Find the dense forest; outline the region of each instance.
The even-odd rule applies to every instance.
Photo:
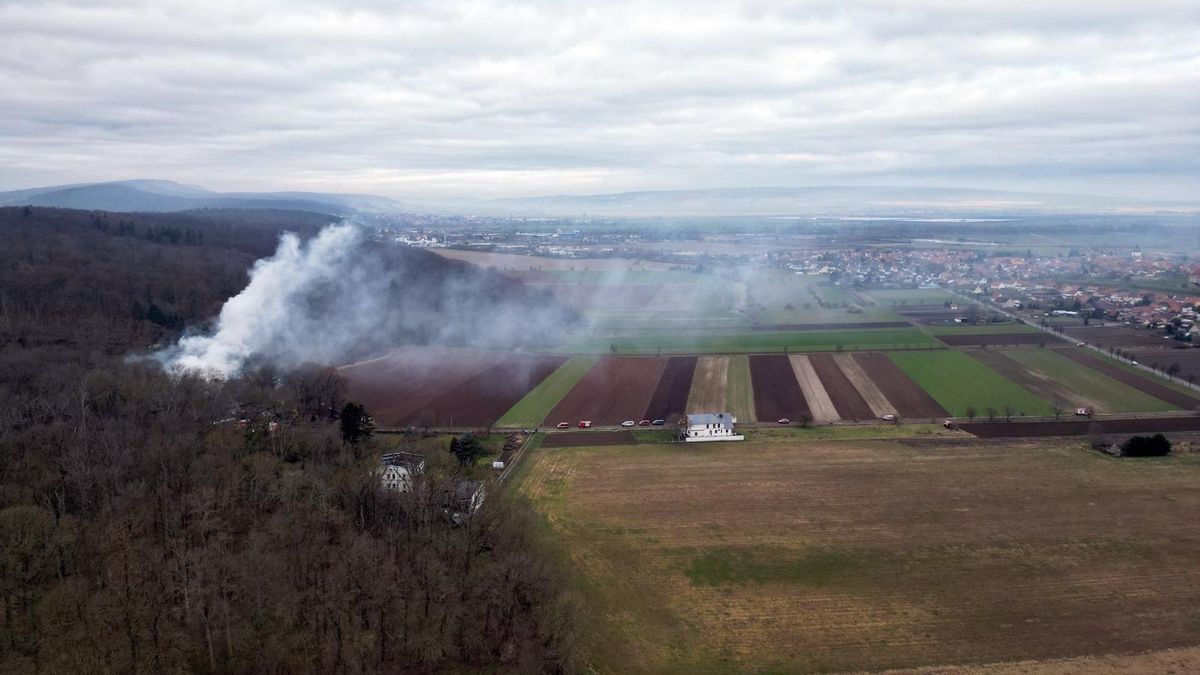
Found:
[[[155,365],[124,357],[175,340],[183,327],[204,324],[246,283],[251,262],[272,252],[281,230],[311,234],[329,221],[325,216],[285,212],[207,212],[149,215],[10,208],[0,213],[0,436],[0,672],[424,672],[474,670],[573,671],[570,612],[552,566],[531,537],[530,513],[500,492],[488,498],[483,508],[457,526],[445,517],[443,495],[457,482],[455,459],[431,441],[346,435],[337,418],[346,402],[343,385],[331,370],[312,366],[283,371],[264,366],[227,382],[166,375]],[[383,492],[373,472],[382,453],[396,449],[426,454],[426,469],[411,493]]]

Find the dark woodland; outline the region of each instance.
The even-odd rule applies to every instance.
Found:
[[[0,208],[0,495],[0,672],[546,672],[572,671],[570,615],[551,556],[533,543],[531,514],[499,491],[460,525],[445,518],[442,496],[463,470],[447,451],[419,439],[398,440],[346,429],[344,385],[330,369],[310,367],[284,371],[261,368],[228,382],[167,375],[154,364],[125,358],[174,341],[186,327],[204,326],[246,283],[251,262],[272,252],[282,230],[313,234],[330,218],[297,212],[223,211],[133,215],[34,208]],[[426,468],[412,493],[383,492],[374,473],[381,453],[397,450],[426,454]],[[429,274],[468,275],[461,267],[427,261]]]

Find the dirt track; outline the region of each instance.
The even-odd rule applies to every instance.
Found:
[[[811,416],[811,411],[801,391],[787,355],[754,355],[749,357],[749,362],[757,421],[774,422],[781,418],[796,419],[802,414]]]
[[[871,408],[830,354],[814,354],[809,357],[810,362],[841,419],[861,420],[871,418],[875,416]]]
[[[982,438],[1008,438],[1054,436],[1083,436],[1089,434],[1093,423],[1098,425],[1102,434],[1118,434],[1187,431],[1200,431],[1200,415],[1187,417],[1149,417],[1136,419],[1126,418],[1096,419],[1098,420],[1077,419],[1037,422],[984,422],[966,423],[959,425],[963,430]]]
[[[547,433],[540,446],[545,448],[564,447],[635,445],[638,443],[636,436],[630,431],[586,431],[582,432]]]
[[[1132,372],[1092,354],[1079,350],[1061,350],[1059,353],[1079,363],[1083,364],[1145,393],[1187,410],[1193,410],[1200,406],[1200,397],[1190,395],[1153,380],[1151,375],[1142,375]]]
[[[1089,407],[1098,413],[1106,413],[1110,411],[1102,401],[1088,397],[1064,386],[1059,382],[1017,362],[1000,350],[971,350],[970,355],[1006,378],[1024,387],[1047,401],[1058,401],[1066,408]]]
[[[729,360],[729,356],[703,356],[698,358],[687,406],[687,413],[709,413],[726,411],[726,390]]]
[[[1056,336],[1041,332],[1035,333],[985,334],[960,334],[938,335],[934,336],[940,341],[950,346],[1004,346],[1045,344],[1050,346],[1061,345],[1061,340]]]
[[[666,419],[673,415],[685,415],[694,372],[696,369],[697,357],[670,357],[665,367],[643,416],[646,419]]]
[[[943,417],[948,414],[932,397],[913,381],[883,353],[875,352],[854,353],[855,358],[864,370],[901,416],[911,418],[928,418]]]
[[[837,354],[832,357],[866,402],[875,417],[898,414],[895,408],[851,354]]]
[[[554,425],[563,420],[573,424],[581,420],[590,420],[599,425],[618,424],[625,420],[641,420],[667,364],[667,358],[604,357],[600,359],[551,411],[543,423],[549,425]]]
[[[885,322],[847,322],[825,323],[791,324],[755,324],[751,329],[757,331],[773,331],[784,332],[838,330],[844,330],[898,328],[912,328],[912,323],[905,321],[887,321]]]
[[[789,359],[802,393],[810,408],[814,422],[828,422],[835,421],[840,419],[839,413],[817,374],[807,355],[791,355]]]

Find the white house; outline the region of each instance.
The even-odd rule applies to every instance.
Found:
[[[381,458],[377,473],[383,488],[400,492],[409,492],[413,489],[415,477],[423,471],[425,466],[424,459],[421,455],[413,453],[396,452],[384,454]]]
[[[681,425],[680,438],[686,442],[726,441],[736,441],[743,440],[744,436],[735,433],[736,418],[729,413],[711,413],[709,414],[696,414],[688,415],[686,419],[686,426]]]

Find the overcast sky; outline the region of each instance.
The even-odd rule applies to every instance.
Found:
[[[373,192],[398,197],[523,195],[725,186],[887,184],[970,186],[1189,200],[1200,198],[1200,2],[1017,1],[848,3],[714,2],[329,2],[230,0],[115,2],[0,2],[0,188],[128,178],[165,178],[221,189],[301,189]]]

